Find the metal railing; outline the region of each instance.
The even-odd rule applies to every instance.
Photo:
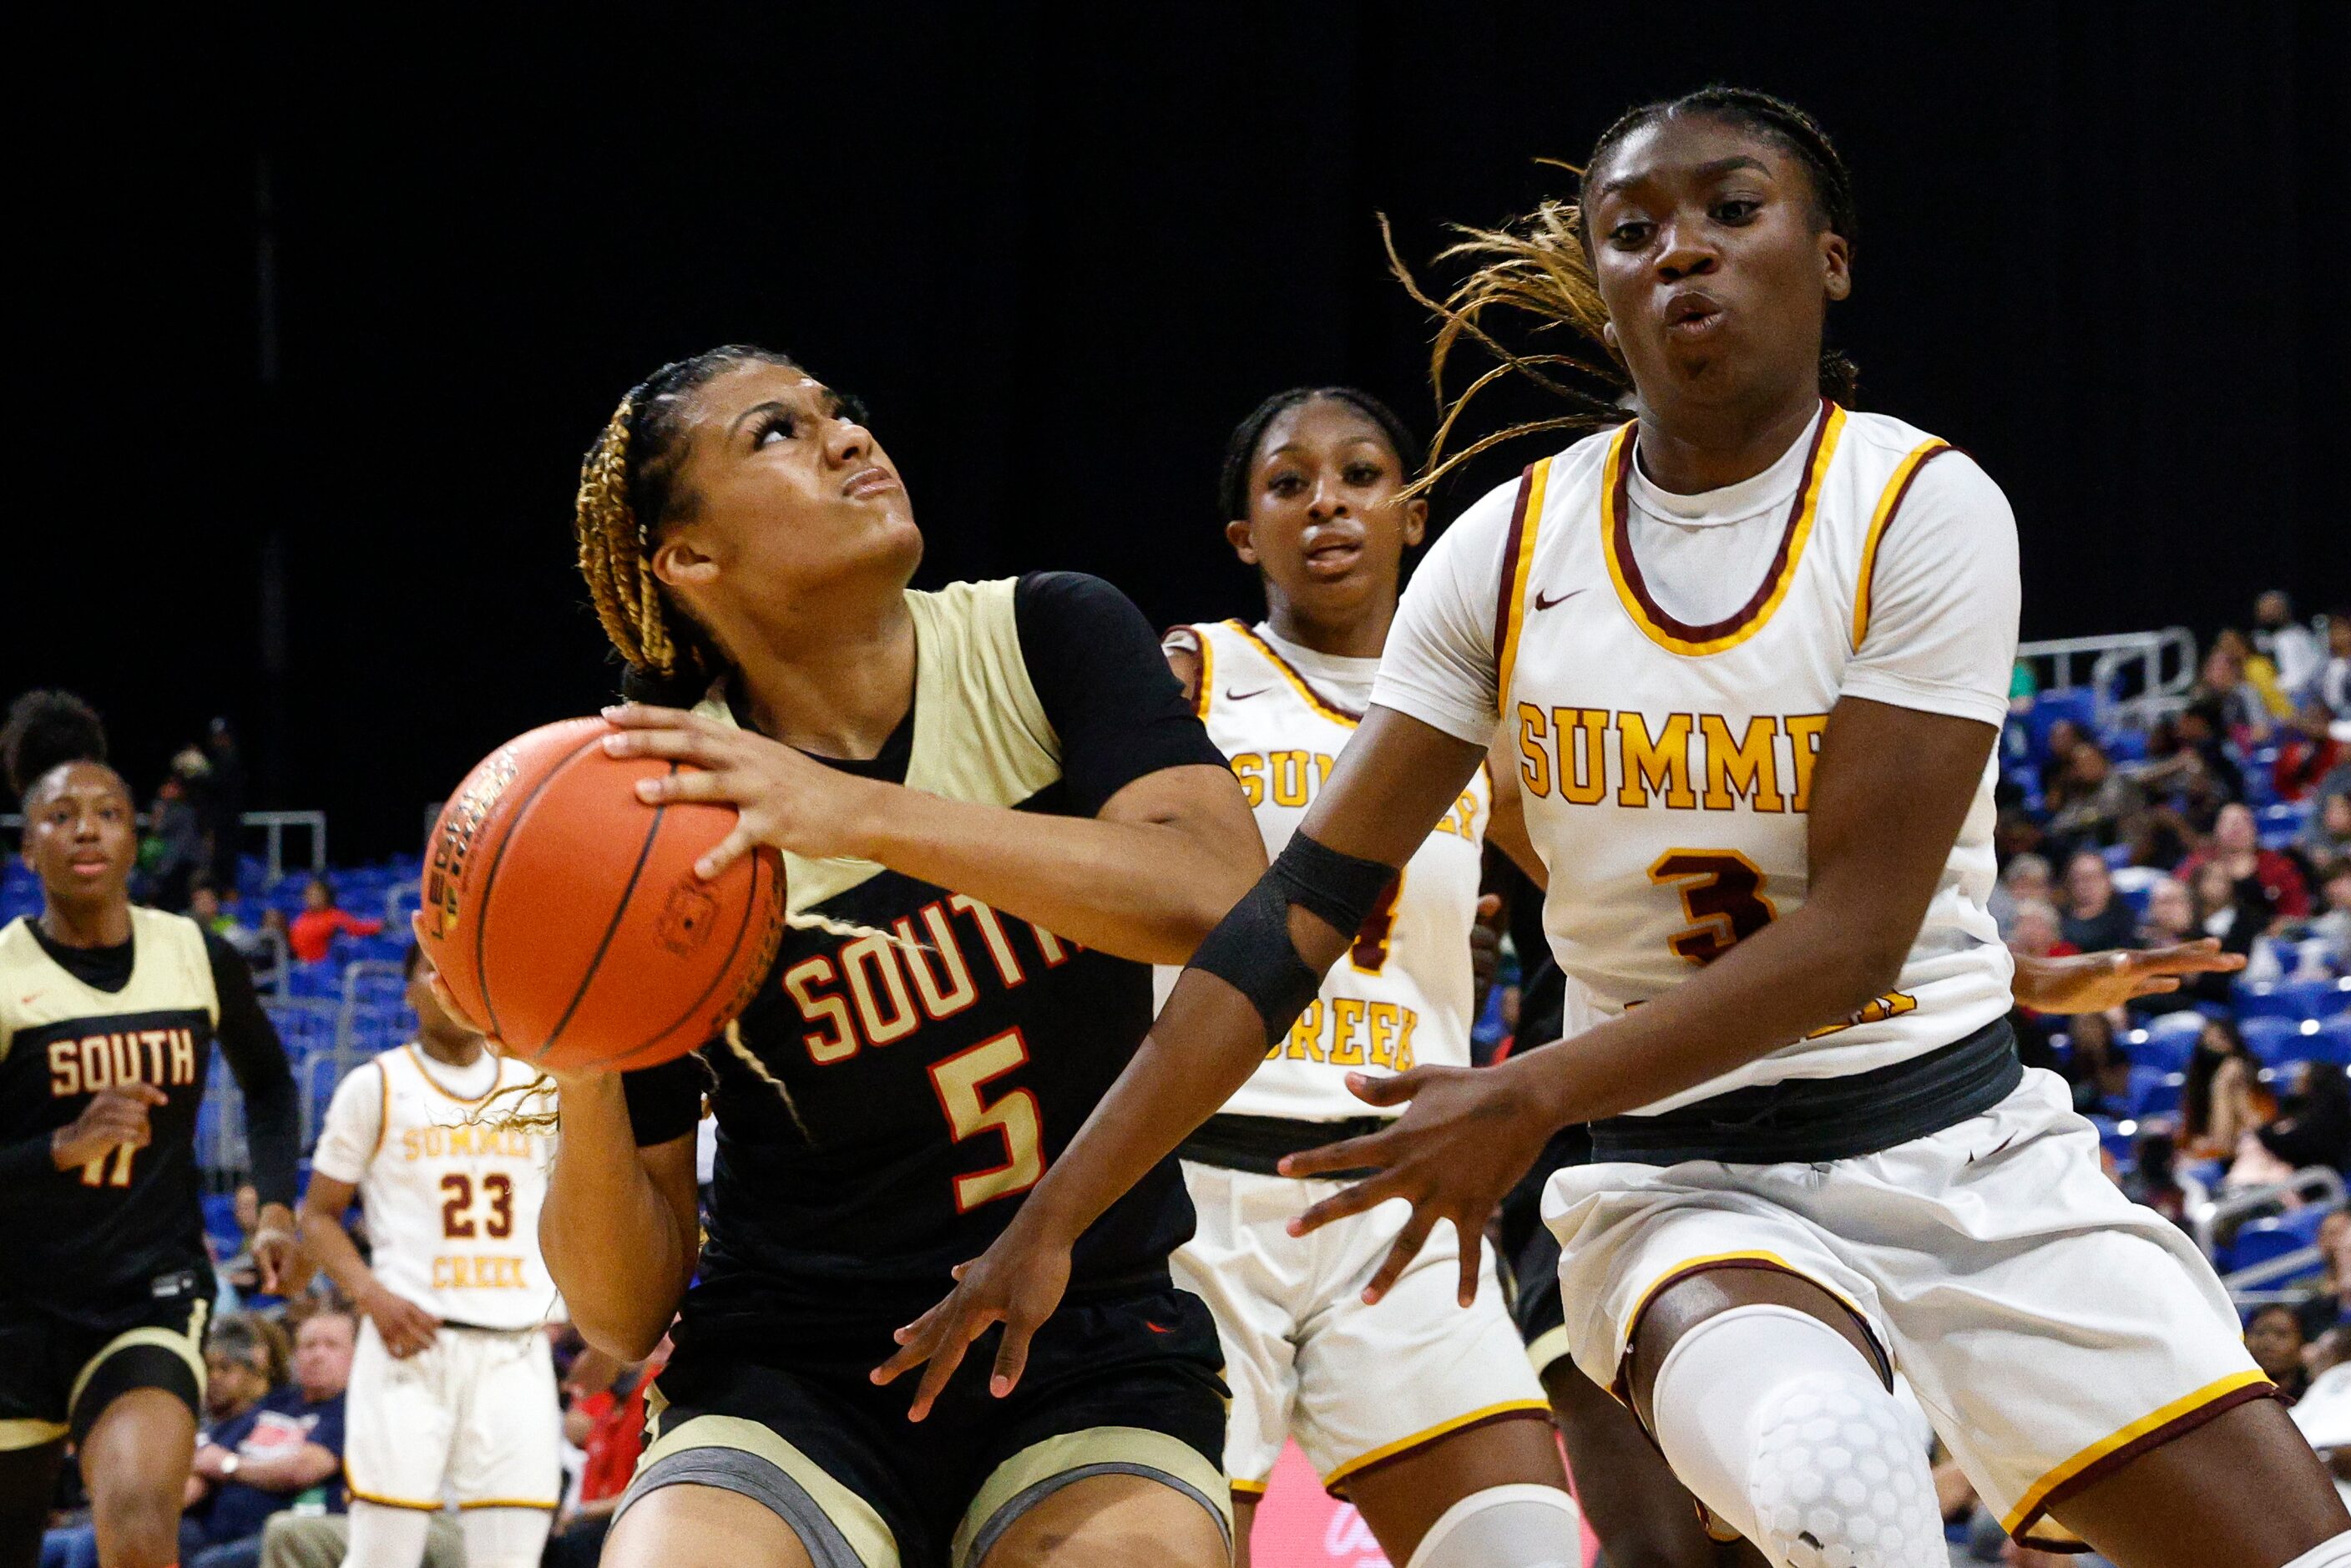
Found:
[[[2281,1212],[2300,1203],[2323,1207],[2344,1207],[2347,1192],[2343,1176],[2332,1167],[2312,1166],[2297,1170],[2286,1182],[2251,1187],[2231,1193],[2211,1203],[2193,1207],[2189,1214],[2189,1227],[2199,1248],[2210,1257],[2215,1254],[2219,1238],[2225,1233],[2232,1236],[2237,1223],[2271,1212]]]
[[[299,830],[308,833],[308,871],[320,874],[328,871],[327,819],[323,810],[296,811],[249,811],[241,814],[240,822],[246,830],[261,829],[265,833],[265,858],[269,880],[273,884],[285,875],[285,838],[288,831]],[[0,831],[14,833],[21,831],[25,821],[19,812],[0,813]],[[141,827],[149,826],[147,814],[141,813],[138,820]]]
[[[2182,626],[2161,630],[2020,643],[2017,657],[2030,664],[2042,692],[2087,688],[2092,692],[2096,721],[2102,728],[2119,723],[2141,728],[2184,707],[2198,675],[2198,646],[2193,633]],[[2116,690],[2130,690],[2129,697],[2116,697]]]

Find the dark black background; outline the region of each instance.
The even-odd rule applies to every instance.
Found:
[[[661,361],[729,339],[779,346],[871,402],[930,540],[925,581],[1061,566],[1108,576],[1161,622],[1243,612],[1253,588],[1219,543],[1213,483],[1225,432],[1264,393],[1298,382],[1355,381],[1426,422],[1423,319],[1385,276],[1373,214],[1392,214],[1407,256],[1432,255],[1447,220],[1497,221],[1560,185],[1537,156],[1575,159],[1628,103],[1719,78],[1767,88],[1811,107],[1844,146],[1862,197],[1857,294],[1832,328],[1864,367],[1863,405],[1891,411],[1971,449],[2015,501],[2024,538],[2027,636],[2241,622],[2257,589],[2291,584],[2305,601],[2351,599],[2342,485],[2348,5],[1810,5],[1523,4],[791,5],[548,11],[535,23],[252,12],[132,24],[123,12],[16,62],[41,103],[15,139],[16,359],[4,685],[67,683],[101,704],[138,787],[215,711],[246,730],[260,803],[329,808],[341,856],[412,842],[423,807],[507,734],[598,703],[614,676],[569,561],[569,503],[579,455],[622,390]],[[257,258],[266,184],[275,282],[275,386],[264,386]],[[1533,454],[1500,455],[1440,500],[1442,517]],[[272,580],[286,598],[282,658],[263,632]]]

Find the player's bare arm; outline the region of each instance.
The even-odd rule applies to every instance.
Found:
[[[361,1313],[373,1322],[392,1356],[401,1360],[431,1347],[440,1325],[439,1318],[385,1287],[360,1256],[342,1221],[357,1193],[354,1186],[314,1170],[299,1207],[300,1238],[309,1256]]]
[[[653,756],[691,762],[704,770],[644,782],[639,795],[650,803],[716,800],[737,806],[742,815],[735,831],[696,869],[708,878],[758,843],[809,856],[863,859],[968,895],[1091,947],[1137,961],[1180,964],[1264,868],[1261,846],[1239,787],[1226,769],[1200,765],[1162,769],[1128,784],[1092,819],[1054,816],[955,800],[824,767],[778,742],[676,710],[630,705],[606,714],[627,732],[606,743],[614,756]]]
[[[1130,1064],[995,1245],[962,1270],[956,1291],[898,1336],[903,1349],[874,1373],[884,1383],[928,1360],[911,1413],[924,1415],[973,1340],[996,1322],[1007,1324],[992,1382],[999,1396],[1018,1383],[1029,1337],[1060,1301],[1071,1243],[1105,1208],[1230,1098],[1263,1060],[1268,1022],[1236,988],[1213,976],[1187,970]],[[1342,756],[1301,831],[1335,851],[1393,866],[1405,862],[1459,797],[1484,752],[1410,717],[1374,706]],[[1319,973],[1337,960],[1353,936],[1293,906],[1290,936],[1305,965]]]
[[[1893,985],[1969,807],[1997,734],[1989,725],[1848,697],[1833,708],[1820,754],[1810,812],[1810,896],[1803,906],[1731,949],[1689,982],[1579,1037],[1481,1073],[1425,1069],[1356,1089],[1370,1103],[1413,1103],[1393,1129],[1293,1157],[1284,1164],[1291,1175],[1375,1166],[1381,1173],[1307,1210],[1301,1232],[1398,1196],[1413,1201],[1416,1212],[1368,1291],[1384,1293],[1439,1218],[1452,1219],[1472,1255],[1488,1216],[1556,1127],[1625,1113],[1715,1078],[1855,1012]]]
[[[694,1134],[640,1148],[635,1144],[621,1079],[616,1073],[558,1076],[562,1129],[541,1214],[539,1238],[549,1274],[562,1292],[575,1324],[588,1343],[626,1363],[649,1356],[667,1330],[699,1259]]]

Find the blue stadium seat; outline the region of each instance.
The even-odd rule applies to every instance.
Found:
[[[2149,1066],[2169,1072],[2183,1071],[2206,1021],[2203,1015],[2191,1009],[2157,1015],[2147,1020],[2143,1029],[2133,1030],[2125,1040],[2135,1066]]]
[[[2117,843],[2105,848],[2101,852],[2105,863],[2110,870],[2118,869],[2127,866],[2131,863],[2132,849],[2128,843]]]
[[[2312,1042],[2304,1039],[2303,1020],[2268,1016],[2258,1016],[2242,1019],[2240,1028],[2247,1045],[2264,1065],[2275,1069],[2288,1062],[2310,1057]]]
[[[2315,1035],[2305,1037],[2304,1042],[2307,1055],[2351,1067],[2351,1014],[2340,1014],[2333,1018],[2320,1022]]]
[[[2153,1066],[2134,1064],[2130,1070],[2129,1109],[2134,1119],[2172,1115],[2179,1110],[2184,1082],[2184,1073]]]
[[[298,1064],[319,1055],[332,1055],[338,1034],[338,1005],[318,998],[284,999],[267,998],[263,1006],[277,1029],[289,1060]]]
[[[2300,1020],[2324,1018],[2351,1009],[2351,989],[2337,980],[2292,980],[2250,986],[2240,984],[2234,991],[2238,1018],[2273,1017]]]
[[[2145,731],[2128,728],[2117,728],[2105,737],[2104,742],[2110,758],[2116,762],[2134,762],[2145,759],[2147,754],[2147,737]]]
[[[2232,1271],[2275,1260],[2312,1245],[2308,1239],[2280,1218],[2264,1218],[2252,1221],[2240,1229],[2230,1250],[2229,1269]]]

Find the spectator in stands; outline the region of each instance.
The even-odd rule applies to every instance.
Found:
[[[2291,714],[2294,705],[2278,681],[2274,662],[2253,647],[2243,632],[2230,627],[2216,634],[2215,648],[2228,653],[2238,664],[2244,684],[2257,698],[2268,720],[2281,719]],[[2256,738],[2267,739],[2267,729]]]
[[[586,1454],[576,1494],[559,1511],[545,1552],[544,1568],[595,1568],[611,1520],[636,1466],[643,1447],[646,1391],[667,1361],[672,1345],[665,1337],[645,1363],[622,1367],[593,1349],[582,1352],[564,1383],[570,1402],[564,1415],[565,1436]]]
[[[209,873],[199,873],[191,884],[188,913],[208,931],[219,936],[250,962],[266,956],[270,943],[259,930],[246,927],[229,912]],[[230,896],[235,896],[232,887]]]
[[[331,1309],[314,1312],[303,1322],[296,1336],[292,1385],[267,1394],[242,1415],[217,1427],[194,1455],[193,1488],[203,1485],[203,1500],[189,1511],[201,1534],[202,1545],[185,1559],[189,1568],[254,1568],[259,1560],[264,1529],[272,1514],[298,1506],[317,1511],[340,1512],[346,1506],[340,1477],[344,1394],[355,1342],[356,1322],[347,1311]]]
[[[2153,1209],[2177,1225],[2186,1226],[2187,1196],[2176,1175],[2177,1146],[2172,1134],[2158,1125],[2142,1130],[2136,1142],[2131,1173],[2120,1183],[2127,1198]]]
[[[2333,713],[2351,716],[2351,607],[2334,610],[2327,617],[2325,660],[2313,688]]]
[[[2035,957],[2067,956],[2080,951],[2063,938],[2059,912],[2046,902],[2036,900],[2017,904],[2005,944],[2018,956]],[[2058,1064],[2051,1037],[2051,1027],[2043,1015],[2020,1002],[2013,1004],[2009,1018],[2021,1058],[2028,1067],[2055,1069]]]
[[[2052,803],[2047,830],[2053,837],[2074,848],[2107,846],[2118,841],[2124,822],[2145,808],[2146,799],[2137,784],[2114,769],[2101,743],[2085,737],[2073,747],[2065,767],[2064,789]]]
[[[2226,873],[2235,891],[2235,903],[2249,913],[2258,912],[2257,929],[2265,930],[2279,917],[2298,918],[2309,914],[2309,894],[2300,872],[2288,856],[2260,847],[2254,814],[2241,801],[2223,808],[2216,820],[2211,844],[2185,861],[2179,871],[2194,885],[2206,866],[2218,864]]]
[[[209,768],[198,804],[204,824],[208,871],[216,883],[232,888],[237,881],[238,853],[242,839],[242,816],[246,807],[246,778],[241,751],[229,719],[217,716],[210,721],[204,749]]]
[[[2308,1386],[2308,1373],[2303,1361],[2306,1344],[2302,1323],[2294,1309],[2280,1302],[2258,1308],[2247,1323],[2244,1336],[2246,1346],[2257,1365],[2288,1398],[2299,1398]]]
[[[293,917],[287,935],[294,957],[304,963],[318,963],[329,957],[336,935],[373,936],[383,930],[383,921],[355,916],[336,906],[334,890],[324,876],[312,877],[304,889],[304,909]]]
[[[2351,975],[2351,855],[2347,855],[2326,867],[2323,887],[2327,905],[2326,912],[2311,923],[2311,936],[2324,942],[2326,965],[2337,977]]]
[[[2302,1062],[2295,1072],[2294,1088],[2281,1106],[2278,1115],[2256,1132],[2255,1135],[2267,1150],[2294,1170],[2318,1166],[2340,1169],[2351,1162],[2351,1082],[2339,1065],[2314,1061]]]
[[[2320,797],[2297,843],[2304,857],[2316,868],[2326,868],[2351,853],[2351,789],[2335,789]]]
[[[2262,593],[2256,602],[2253,644],[2273,663],[2278,686],[2290,697],[2295,697],[2314,685],[2326,658],[2313,631],[2294,620],[2289,597],[2283,591],[2273,590]]]
[[[2178,715],[2158,719],[2149,731],[2147,757],[2135,775],[2142,789],[2153,796],[2178,797],[2184,806],[2193,800],[2213,800],[2220,803],[2243,797],[2243,775],[2223,744],[2228,727],[2220,701],[2209,695],[2197,698]]]
[[[2131,1058],[2116,1039],[2115,1020],[2104,1013],[2087,1013],[2070,1018],[2070,1049],[2062,1071],[2071,1087],[2075,1109],[2085,1114],[2102,1114],[2119,1118],[2129,1113]]]
[[[2273,767],[2273,782],[2280,800],[2291,802],[2308,799],[2340,764],[2346,752],[2331,732],[2334,715],[2315,695],[2304,698],[2290,722],[2279,733],[2279,752]]]
[[[2065,898],[2059,928],[2062,939],[2078,952],[2136,946],[2137,922],[2127,904],[2116,895],[2110,871],[2102,854],[2087,849],[2076,852],[2067,863]]]
[[[2202,927],[2189,886],[2176,878],[2164,875],[2149,884],[2144,917],[2134,946],[2160,947],[2194,940],[2209,934]],[[2139,1011],[2151,1015],[2189,1009],[2199,1002],[2228,1004],[2231,992],[2231,978],[2227,974],[2212,973],[2183,977],[2179,990],[2140,998],[2133,1004]]]
[[[144,879],[147,903],[175,913],[186,909],[191,883],[202,862],[201,829],[193,807],[187,800],[185,780],[175,771],[162,783],[150,809],[148,831],[140,846],[139,866]]]
[[[2234,1023],[2226,1019],[2209,1019],[2186,1067],[2177,1145],[2191,1159],[2232,1159],[2245,1135],[2266,1123],[2275,1112],[2274,1101],[2260,1080],[2261,1063],[2243,1040]]]
[[[1988,902],[2003,939],[2011,934],[2016,910],[2025,904],[2053,904],[2055,896],[2052,866],[2046,859],[2037,853],[2021,852],[2009,858]]]
[[[2257,744],[2269,738],[2273,716],[2265,698],[2247,675],[2243,655],[2235,650],[2242,646],[2241,636],[2232,644],[2227,640],[2235,634],[2224,632],[2207,654],[2191,695],[2191,706],[2209,705],[2220,724],[2222,736],[2241,745]]]
[[[2351,1312],[2351,1269],[2344,1266],[2351,1260],[2351,1209],[2337,1207],[2323,1215],[2314,1241],[2321,1259],[2321,1282],[2318,1293],[2301,1304],[2298,1312],[2304,1339],[2312,1344],[2314,1364],[2320,1351],[2334,1348],[2322,1343],[2323,1337]],[[2325,1368],[2314,1364],[2311,1369],[2314,1375]]]

